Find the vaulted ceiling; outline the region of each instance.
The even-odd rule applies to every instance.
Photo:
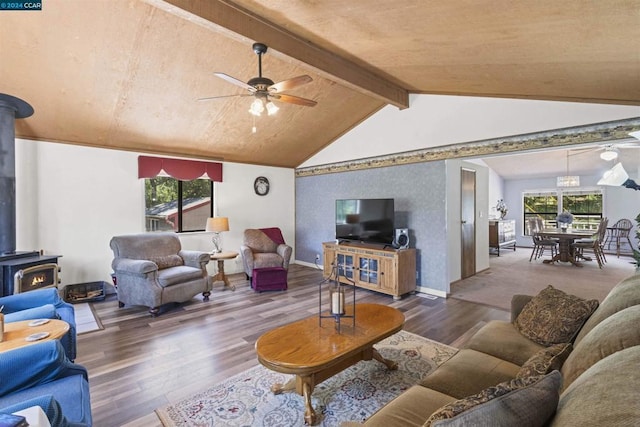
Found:
[[[317,1],[289,0],[46,0],[41,11],[0,11],[0,91],[23,99],[35,108],[34,116],[16,122],[16,137],[142,152],[295,168],[387,104],[409,109],[408,93],[445,94],[640,105],[640,0],[578,1],[541,0],[537,1],[494,0],[489,2],[404,0]],[[249,93],[245,90],[213,75],[219,71],[245,82],[258,75],[258,60],[251,47],[256,40],[269,46],[262,62],[263,75],[276,82],[307,74],[314,80],[285,93],[317,101],[315,108],[275,101],[280,110],[276,115],[255,118],[247,112],[253,97],[239,96],[202,101],[198,98]]]

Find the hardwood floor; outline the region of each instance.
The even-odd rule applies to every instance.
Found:
[[[285,292],[254,293],[249,287],[243,274],[230,275],[230,279],[236,286],[236,291],[222,290],[222,282],[215,282],[210,302],[202,302],[201,295],[188,303],[168,307],[156,318],[151,318],[144,307],[118,308],[115,295],[108,296],[106,301],[92,304],[106,329],[78,336],[78,362],[89,370],[94,425],[101,427],[120,426],[161,426],[153,410],[202,390],[257,364],[254,343],[262,333],[279,325],[317,314],[318,304],[318,286],[322,271],[293,264],[289,271],[289,289]],[[412,294],[396,302],[389,296],[357,289],[357,301],[384,304],[399,308],[406,317],[405,330],[454,346],[459,346],[469,334],[491,319],[509,320],[509,313],[502,309],[456,299],[431,299]],[[492,274],[488,280],[510,280]]]

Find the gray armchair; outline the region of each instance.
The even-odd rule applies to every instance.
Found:
[[[253,270],[257,268],[280,267],[288,269],[289,263],[292,252],[292,248],[286,244],[279,228],[264,228],[262,229],[246,229],[244,232],[244,242],[241,248],[241,252],[245,274],[250,282]]]
[[[150,233],[116,236],[111,239],[110,246],[114,254],[112,265],[116,280],[119,307],[126,305],[140,305],[150,307],[151,316],[157,316],[161,305],[172,302],[186,302],[201,292],[205,301],[209,300],[211,282],[205,266],[210,260],[210,254],[206,252],[182,250],[180,241],[176,234],[172,233]]]

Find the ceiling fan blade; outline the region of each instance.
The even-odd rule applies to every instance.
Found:
[[[635,141],[637,142],[632,142],[620,143],[614,144],[615,147],[620,148],[640,148],[640,141]]]
[[[252,94],[237,94],[233,95],[227,95],[208,97],[196,99],[199,101],[205,101],[214,99],[225,98],[236,97],[240,97],[255,96]]]
[[[214,72],[214,75],[226,81],[235,85],[243,88],[251,92],[255,92],[256,90],[254,87],[242,81],[235,78],[224,73],[216,72]]]
[[[282,94],[269,94],[269,96],[279,101],[298,105],[311,107],[315,106],[318,102],[311,100],[307,99],[290,95]]]
[[[307,75],[303,75],[292,78],[276,83],[272,85],[268,88],[269,92],[281,92],[293,89],[300,86],[308,83],[312,81],[311,77]]]

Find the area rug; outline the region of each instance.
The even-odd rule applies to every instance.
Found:
[[[385,404],[421,380],[456,353],[457,349],[405,331],[401,331],[375,345],[382,356],[398,362],[398,369],[390,372],[383,364],[376,361],[362,361],[316,386],[312,396],[312,403],[320,420],[318,426],[337,426],[343,421],[362,421],[371,415]],[[258,365],[202,392],[165,407],[156,409],[156,413],[165,427],[194,426],[304,426],[304,398],[293,391],[275,395],[269,389],[275,383],[285,383],[294,376],[277,373]]]

